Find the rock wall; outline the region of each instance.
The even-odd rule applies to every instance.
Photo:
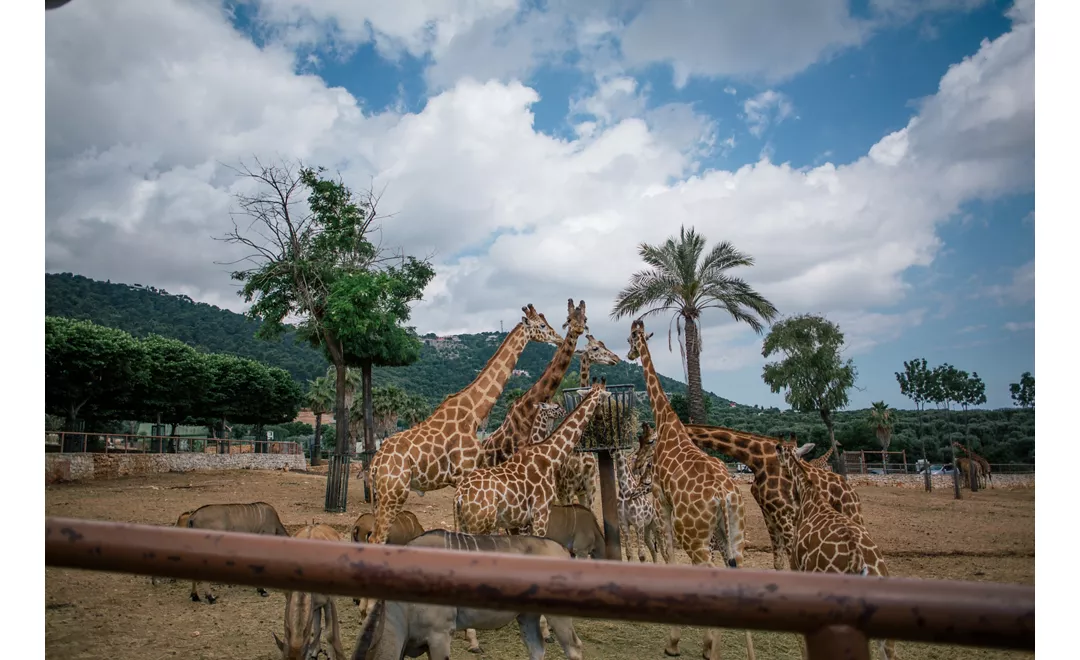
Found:
[[[878,475],[853,474],[847,477],[852,485],[860,487],[873,486],[924,489],[924,477],[920,474],[900,474]],[[992,478],[993,488],[1016,489],[1035,488],[1035,474],[994,474]],[[932,489],[953,489],[953,475],[931,475]],[[752,475],[745,473],[732,473],[736,482],[751,483]]]
[[[79,481],[109,479],[117,477],[200,470],[264,469],[271,470],[284,468],[302,470],[307,468],[307,462],[303,454],[265,454],[243,453],[226,454],[204,453],[146,454],[135,455],[94,453],[82,454],[67,454],[51,453],[45,455],[45,474],[46,484],[67,481]]]

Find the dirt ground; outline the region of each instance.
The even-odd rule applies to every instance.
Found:
[[[189,582],[164,582],[152,587],[149,577],[53,568],[46,568],[46,658],[63,659],[155,660],[159,658],[272,659],[279,655],[270,632],[283,630],[284,594],[272,591],[264,599],[251,587],[216,585],[217,604],[195,603],[188,598]],[[858,488],[869,532],[887,557],[892,576],[1035,584],[1035,490],[964,492],[964,501],[953,501],[950,490],[935,490],[930,496],[918,490],[882,487]],[[153,524],[173,524],[179,513],[206,503],[266,501],[275,505],[290,532],[313,519],[345,532],[357,515],[368,510],[354,479],[350,484],[350,511],[346,514],[323,513],[325,477],[316,474],[246,471],[171,474],[46,487],[46,515]],[[585,658],[608,660],[662,658],[666,626],[575,618],[575,628],[585,644]],[[455,635],[454,657],[504,659],[527,657],[515,624],[498,631],[479,631],[483,656],[470,655],[462,635]],[[771,569],[772,561],[762,515],[744,485],[748,518],[746,567]],[[426,528],[452,528],[450,489],[411,497],[407,505]],[[1020,658],[1034,655],[946,646],[898,643],[898,654],[905,658]],[[754,632],[756,658],[800,658],[797,637],[788,634]],[[360,626],[358,610],[349,598],[337,598],[345,651],[350,655]],[[702,636],[699,630],[683,629],[681,649],[685,658],[700,657]],[[728,630],[723,636],[724,657],[745,658],[743,634]],[[565,657],[557,644],[548,644],[548,658]]]

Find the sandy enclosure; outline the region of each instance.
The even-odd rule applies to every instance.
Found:
[[[284,596],[279,591],[260,598],[252,587],[216,585],[217,604],[194,603],[188,599],[189,582],[168,582],[152,586],[148,577],[46,568],[46,658],[63,659],[151,660],[172,657],[271,660],[279,655],[270,632],[283,630]],[[891,575],[1034,584],[1035,559],[1034,490],[964,492],[964,501],[953,501],[950,488],[928,494],[914,489],[866,487],[858,489],[869,532],[887,556]],[[158,475],[46,487],[46,515],[154,524],[172,524],[180,512],[206,503],[267,501],[276,507],[290,531],[314,520],[344,531],[369,506],[362,502],[356,479],[350,483],[350,513],[330,515],[322,511],[326,477],[310,473],[242,471]],[[575,627],[585,646],[585,657],[599,659],[662,658],[666,626],[575,618]],[[455,636],[454,657],[502,659],[526,658],[515,623],[499,631],[481,631],[482,657],[467,653],[463,636]],[[452,528],[451,490],[410,496],[407,506],[426,528]],[[768,538],[760,510],[743,485],[747,506],[748,567],[772,569]],[[1034,654],[900,643],[897,650],[903,658],[1020,658]],[[754,632],[757,659],[799,658],[799,646],[794,635]],[[345,650],[351,653],[361,621],[350,598],[337,598]],[[683,629],[681,649],[684,658],[700,657],[702,636],[698,629]],[[733,631],[723,634],[724,657],[746,658],[742,634]],[[549,658],[565,657],[557,644],[547,645]],[[683,553],[676,552],[680,562],[689,563]]]

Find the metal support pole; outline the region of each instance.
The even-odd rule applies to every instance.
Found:
[[[611,450],[602,450],[597,453],[597,461],[600,483],[604,538],[605,542],[605,555],[608,560],[621,561],[622,555],[620,534],[619,530],[615,467]]]
[[[830,625],[810,634],[806,635],[807,651],[808,660],[870,660],[869,644],[866,635],[854,627],[843,625]]]

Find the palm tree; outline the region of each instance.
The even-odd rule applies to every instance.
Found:
[[[760,335],[764,329],[764,324],[779,315],[775,307],[740,278],[730,275],[727,271],[740,266],[754,266],[753,258],[740,252],[730,243],[726,241],[714,246],[706,255],[706,239],[692,228],[681,227],[679,237],[670,237],[661,245],[639,244],[639,254],[650,268],[633,274],[628,287],[618,294],[611,316],[615,320],[645,311],[641,316],[670,312],[674,312],[680,336],[684,325],[686,337],[685,347],[690,420],[693,424],[706,422],[700,367],[701,340],[698,323],[703,311],[710,308],[725,310],[736,321],[745,322]]]
[[[883,472],[887,474],[887,451],[891,441],[891,436],[894,424],[892,413],[893,412],[884,401],[872,402],[872,407],[870,411],[869,424],[874,431],[882,447]]]
[[[317,466],[321,464],[321,454],[322,416],[332,411],[335,397],[334,383],[325,377],[319,377],[308,382],[308,391],[306,395],[306,402],[315,417],[315,424],[314,439],[311,450],[311,466]]]

